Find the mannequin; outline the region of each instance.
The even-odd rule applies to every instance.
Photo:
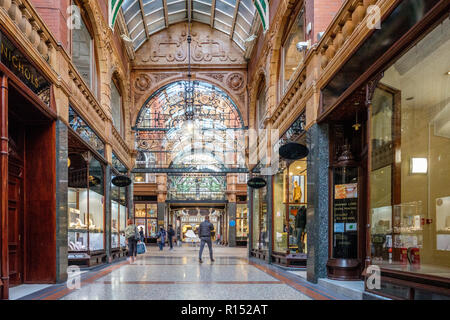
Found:
[[[293,199],[294,202],[299,202],[301,201],[302,193],[301,187],[299,186],[297,181],[294,181]]]

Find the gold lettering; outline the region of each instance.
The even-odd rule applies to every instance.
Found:
[[[12,62],[14,67],[17,68],[17,64],[14,62],[18,60],[17,56],[13,56],[12,58]]]
[[[39,81],[37,77],[35,77],[35,79],[34,84],[37,89],[39,86]]]
[[[21,72],[23,75],[24,71],[24,66],[23,65],[19,60],[19,64],[18,68],[19,72]]]
[[[24,73],[27,80],[30,80],[31,76],[30,71],[27,69],[26,68]]]

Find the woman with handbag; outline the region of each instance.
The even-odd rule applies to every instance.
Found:
[[[135,262],[136,261],[137,251],[137,243],[140,237],[140,235],[138,231],[137,226],[134,224],[132,219],[128,219],[127,224],[127,226],[125,230],[125,234],[126,242],[128,245],[128,259],[130,263],[130,264]]]

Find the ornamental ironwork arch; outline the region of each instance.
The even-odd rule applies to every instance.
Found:
[[[237,106],[233,101],[222,89],[203,81],[193,81],[194,93],[194,121],[186,120],[185,111],[185,89],[188,81],[176,81],[161,88],[151,95],[139,112],[134,129],[136,133],[136,147],[138,154],[134,172],[145,172],[149,173],[162,172],[170,173],[177,172],[246,172],[245,163],[245,132],[246,128],[241,114]]]

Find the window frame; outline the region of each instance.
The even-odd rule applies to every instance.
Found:
[[[86,84],[97,99],[99,96],[99,87],[98,83],[99,77],[99,67],[97,62],[98,58],[96,43],[94,35],[94,30],[87,13],[82,3],[78,0],[71,0],[71,5],[78,7],[80,12],[80,17],[87,29],[91,39],[90,44],[91,49],[90,74],[90,85]],[[76,66],[73,61],[73,30],[69,28],[69,41],[70,55],[75,69],[79,72]],[[85,81],[83,77],[81,77],[83,81]]]
[[[114,75],[112,76],[110,85],[114,85],[119,95],[119,99],[120,117],[120,128],[116,128],[118,127],[114,124],[114,118],[113,121],[113,125],[122,138],[123,136],[124,138],[125,128],[125,119],[124,115],[125,115],[124,111],[123,98],[123,94],[118,77]],[[110,102],[110,106],[112,107],[112,100]],[[112,110],[112,108],[111,107],[111,112]]]
[[[304,34],[305,42],[307,37],[306,30],[306,12],[304,1],[300,1],[294,9],[289,17],[289,23],[287,24],[282,36],[279,54],[279,66],[278,89],[278,101],[281,101],[285,95],[292,81],[292,77],[286,85],[284,84],[285,64],[285,51],[284,51],[288,37],[291,32],[295,22],[301,14],[305,28],[304,29]],[[298,70],[296,69],[294,73]]]

